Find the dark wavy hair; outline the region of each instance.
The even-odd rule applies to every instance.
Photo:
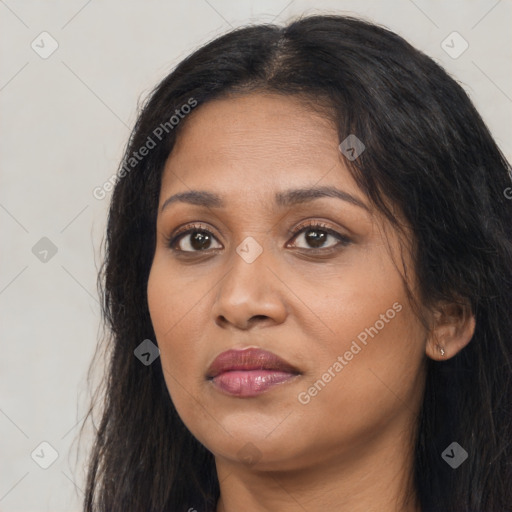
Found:
[[[414,234],[414,271],[419,283],[421,305],[430,306],[441,300],[469,304],[477,322],[473,340],[455,356],[441,363],[428,358],[424,397],[415,435],[414,486],[422,511],[481,512],[512,511],[512,201],[505,198],[511,184],[511,169],[464,90],[439,65],[390,30],[356,18],[332,15],[304,17],[285,26],[257,25],[234,30],[206,44],[182,61],[154,90],[144,104],[130,138],[111,200],[105,244],[105,257],[99,277],[106,336],[101,339],[91,367],[95,366],[103,342],[108,366],[81,429],[100,401],[101,422],[94,429],[95,441],[89,457],[84,512],[171,511],[214,511],[220,493],[213,454],[195,439],[178,416],[165,383],[160,359],[145,367],[134,355],[134,349],[145,339],[155,340],[147,302],[147,281],[155,249],[156,217],[163,166],[187,117],[171,129],[168,120],[192,98],[197,102],[196,110],[211,99],[260,91],[300,97],[322,110],[336,125],[341,142],[351,133],[363,141],[367,149],[357,160],[345,162],[374,207],[400,228],[396,207]],[[445,463],[440,454],[454,440],[470,454],[467,460],[455,470]],[[166,121],[166,135],[134,166],[130,159]]]

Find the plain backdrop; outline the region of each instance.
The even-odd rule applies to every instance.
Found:
[[[392,29],[444,66],[469,94],[508,159],[512,156],[511,131],[512,95],[512,36],[510,27],[512,4],[510,0],[437,1],[433,0],[348,1],[262,0],[184,0],[180,1],[74,0],[69,1],[0,0],[0,163],[1,167],[0,216],[3,249],[0,266],[1,351],[0,367],[0,512],[79,511],[83,500],[85,456],[91,439],[86,436],[78,452],[77,434],[92,391],[85,376],[100,334],[100,312],[96,284],[110,193],[104,200],[94,199],[93,190],[115,173],[140,103],[151,89],[189,52],[227,30],[253,22],[284,23],[302,14],[343,13],[364,17]]]

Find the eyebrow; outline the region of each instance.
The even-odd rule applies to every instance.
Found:
[[[336,198],[345,201],[369,211],[368,206],[360,200],[348,193],[331,186],[324,186],[320,187],[292,189],[277,193],[275,196],[275,201],[278,206],[283,207],[291,206],[308,202],[316,199],[325,197]],[[222,208],[227,205],[219,195],[210,192],[197,190],[192,190],[173,195],[166,199],[161,208],[161,212],[173,203],[180,202],[210,208]]]

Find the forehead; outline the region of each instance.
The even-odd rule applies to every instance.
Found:
[[[166,163],[162,180],[162,193],[184,191],[188,188],[207,188],[221,192],[225,195],[236,194],[243,190],[251,190],[256,194],[274,193],[291,185],[342,185],[346,191],[356,192],[358,188],[341,158],[338,133],[331,120],[311,108],[297,97],[263,93],[250,93],[211,101],[199,107],[185,119],[177,138],[175,146]]]

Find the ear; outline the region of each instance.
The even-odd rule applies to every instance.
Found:
[[[427,339],[426,350],[427,356],[435,360],[440,361],[448,359],[454,356],[468,344],[473,336],[475,328],[475,318],[472,312],[469,302],[464,303],[444,302],[437,305],[433,313],[432,329]]]

